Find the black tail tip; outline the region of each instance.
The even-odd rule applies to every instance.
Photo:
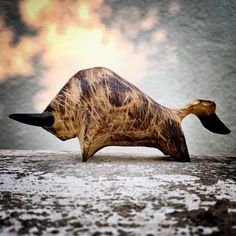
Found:
[[[224,125],[224,124],[214,112],[213,114],[212,114],[208,116],[198,116],[198,117],[203,125],[203,126],[209,130],[214,133],[223,134],[223,135],[230,134],[231,132],[231,130]]]

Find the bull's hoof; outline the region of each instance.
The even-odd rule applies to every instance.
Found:
[[[82,157],[82,162],[87,162],[88,159],[86,157]]]
[[[191,162],[190,157],[188,156],[181,156],[179,157],[173,156],[170,157],[173,158],[174,161],[179,162]]]

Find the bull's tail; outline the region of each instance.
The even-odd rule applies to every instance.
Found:
[[[215,112],[216,108],[216,104],[213,101],[203,100],[198,99],[193,101],[187,105],[182,109],[179,109],[175,110],[177,115],[181,122],[187,115],[192,114],[196,115],[200,120],[202,124],[204,127],[212,132],[220,134],[228,134],[231,132],[223,123],[216,114]]]

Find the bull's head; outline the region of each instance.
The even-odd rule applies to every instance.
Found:
[[[76,135],[73,128],[69,127],[68,126],[68,120],[66,121],[63,119],[64,117],[59,116],[57,112],[48,112],[46,111],[42,113],[28,113],[30,114],[24,113],[18,113],[9,115],[9,118],[16,120],[16,121],[30,125],[41,127],[43,128],[57,137],[61,140],[66,140],[72,138],[74,138]]]

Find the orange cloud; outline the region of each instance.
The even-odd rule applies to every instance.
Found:
[[[39,49],[31,39],[32,38],[23,38],[17,45],[13,45],[12,42],[13,38],[13,34],[4,24],[2,20],[0,20],[0,42],[2,50],[1,49],[0,58],[0,80],[3,80],[7,78],[15,75],[19,75],[26,76],[33,73],[33,69],[31,63],[32,62],[32,58]]]
[[[96,10],[100,7],[103,1],[79,1],[61,2],[45,1],[36,7],[34,1],[28,0],[21,3],[21,12],[24,20],[30,25],[41,29],[37,38],[37,44],[41,46],[44,50],[43,57],[43,63],[50,66],[45,76],[42,80],[42,84],[48,89],[37,95],[36,100],[36,108],[41,111],[58,91],[67,80],[71,76],[80,69],[96,66],[105,66],[110,68],[124,76],[132,79],[141,79],[146,66],[146,57],[137,51],[135,45],[125,39],[118,30],[109,30],[102,22]],[[32,8],[36,15],[32,15]]]
[[[45,90],[36,95],[35,102],[35,107],[38,111],[42,111],[45,107],[72,75],[79,70],[96,66],[104,66],[109,68],[131,81],[139,80],[143,78],[147,67],[149,56],[153,53],[150,49],[151,44],[158,46],[162,43],[166,42],[168,31],[160,29],[154,33],[149,40],[135,43],[131,40],[141,32],[153,32],[158,19],[156,9],[149,9],[144,16],[141,16],[138,8],[134,7],[128,10],[123,8],[119,17],[112,22],[112,26],[108,27],[103,23],[99,11],[103,8],[106,16],[112,15],[112,9],[108,6],[104,4],[102,0],[85,1],[55,1],[43,0],[39,1],[29,0],[23,0],[19,2],[22,19],[26,24],[38,30],[37,35],[33,37],[23,36],[16,46],[11,44],[12,36],[12,32],[3,25],[0,35],[1,44],[4,49],[4,54],[1,53],[0,60],[0,79],[8,77],[12,75],[28,75],[33,73],[33,69],[31,65],[31,61],[33,57],[37,52],[41,52],[43,65],[46,65],[47,69],[40,81]],[[129,21],[125,18],[121,16],[129,16]],[[118,23],[122,26],[122,30],[118,27]]]

